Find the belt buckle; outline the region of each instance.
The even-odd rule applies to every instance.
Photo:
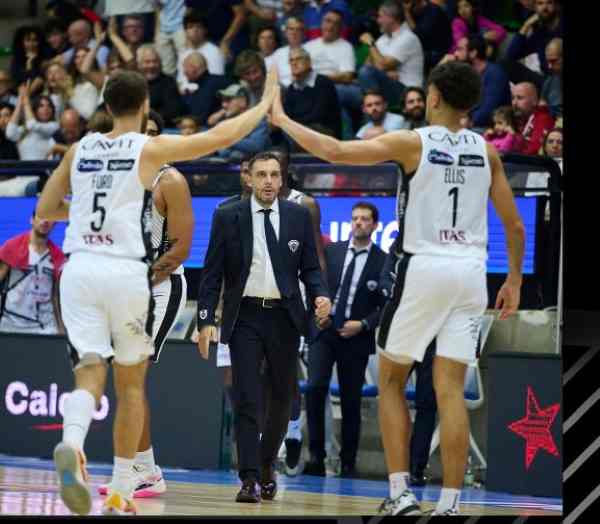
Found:
[[[271,309],[274,307],[272,306],[267,306],[266,303],[267,300],[271,300],[267,298],[263,298],[262,301],[262,307],[267,309]]]

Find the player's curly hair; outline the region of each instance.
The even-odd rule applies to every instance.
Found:
[[[482,86],[481,78],[479,74],[471,65],[460,62],[450,62],[436,66],[430,73],[428,80],[428,86],[432,84],[439,90],[444,101],[453,108],[460,111],[468,111],[478,104],[480,99]]]

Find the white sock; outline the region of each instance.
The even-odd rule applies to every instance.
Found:
[[[83,450],[85,439],[89,429],[95,407],[95,400],[92,394],[86,390],[82,389],[77,389],[70,393],[64,403],[63,426],[63,441],[68,443],[80,450]]]
[[[140,452],[136,452],[136,455],[134,460],[134,464],[142,466],[147,469],[153,471],[155,467],[155,459],[152,445],[150,448],[144,451]]]
[[[112,491],[116,491],[126,498],[131,499],[133,495],[133,491],[135,487],[135,479],[133,467],[134,459],[128,459],[114,456],[114,461],[113,472],[111,484]]]
[[[400,496],[404,491],[408,489],[409,473],[407,472],[397,472],[389,475],[390,491],[390,498],[394,499]]]
[[[288,439],[302,440],[302,436],[300,424],[300,417],[296,420],[290,420],[288,424],[288,428],[287,433],[285,438]]]
[[[455,509],[459,512],[459,502],[460,498],[461,490],[457,489],[447,488],[442,488],[440,496],[436,508],[436,512],[443,512],[449,509]]]

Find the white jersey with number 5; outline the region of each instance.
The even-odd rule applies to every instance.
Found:
[[[72,162],[70,182],[73,196],[70,207],[69,218],[63,249],[65,253],[87,252],[147,261],[151,261],[152,205],[152,194],[144,188],[139,177],[139,163],[141,152],[149,136],[139,133],[129,132],[112,139],[100,133],[94,133],[83,138],[78,145]]]
[[[414,130],[420,135],[422,143],[422,153],[419,165],[413,176],[404,181],[400,189],[397,211],[400,229],[403,234],[403,251],[413,254],[434,255],[487,259],[487,210],[491,181],[491,172],[485,141],[480,135],[465,129],[455,133],[441,126],[430,126]]]

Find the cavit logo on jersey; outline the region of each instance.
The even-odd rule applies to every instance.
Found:
[[[450,155],[444,152],[438,150],[432,149],[428,154],[428,161],[433,164],[448,165],[452,165],[454,162],[454,158]]]
[[[483,156],[479,155],[465,154],[461,154],[459,157],[459,163],[458,161],[459,166],[470,167],[484,167],[484,160]]]
[[[93,159],[80,159],[78,166],[78,171],[83,172],[94,172],[102,170],[104,166],[103,160]]]
[[[127,171],[132,169],[135,162],[135,159],[112,159],[114,160],[109,160],[108,165],[108,171]]]

